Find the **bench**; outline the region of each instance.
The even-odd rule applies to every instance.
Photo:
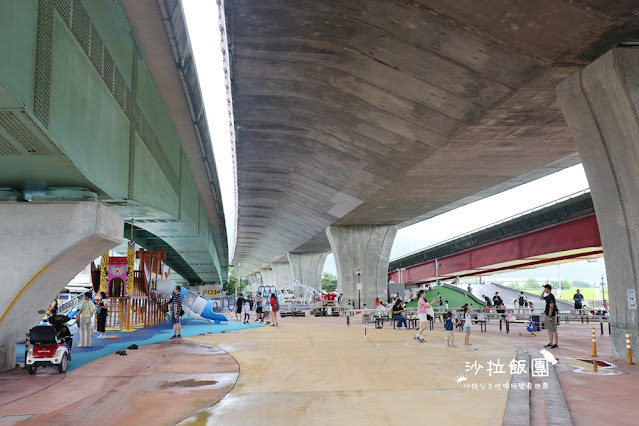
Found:
[[[418,327],[418,319],[416,318],[406,318],[407,327],[405,328],[410,329],[417,329]],[[390,320],[393,321],[393,329],[396,329],[397,325],[397,320],[393,319]]]
[[[571,320],[576,321],[580,320],[582,325],[584,323],[584,319],[586,324],[589,324],[591,320],[600,324],[601,335],[604,335],[604,322],[608,322],[608,330],[609,336],[611,333],[610,324],[608,320],[609,318],[603,315],[580,314],[568,313],[563,314],[559,311],[558,317],[561,317],[568,325]]]
[[[304,317],[306,316],[304,311],[300,311],[294,310],[296,311],[289,311],[283,312],[285,311],[280,312],[280,317]]]
[[[541,331],[541,330],[545,329],[545,316],[540,314],[536,315],[526,315],[523,318],[520,313],[519,316],[515,315],[515,319],[510,321],[505,321],[506,325],[506,333],[509,333],[511,324],[523,324],[528,325],[530,316],[532,316],[534,324],[537,326],[537,331]]]

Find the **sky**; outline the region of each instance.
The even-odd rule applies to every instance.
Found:
[[[218,17],[217,3],[212,0],[182,0],[208,119],[222,195],[229,243],[231,254],[235,233],[236,212],[235,163],[230,137],[225,80]],[[398,231],[391,253],[393,259],[460,235],[588,188],[583,167],[579,164],[535,181],[470,204]],[[560,266],[561,279],[592,281],[605,272],[604,261],[595,263],[577,262]],[[548,267],[495,276],[533,277],[548,276]],[[324,272],[337,273],[333,256],[329,254],[324,268]],[[557,267],[553,267],[555,272],[550,273],[557,276]]]
[[[235,160],[230,139],[230,133],[223,61],[221,36],[218,24],[218,11],[217,2],[213,0],[183,0],[183,6],[203,97],[212,141],[222,197],[230,254],[235,236],[236,209],[235,192]]]

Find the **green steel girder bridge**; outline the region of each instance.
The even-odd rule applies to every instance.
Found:
[[[146,249],[162,248],[167,251],[166,263],[188,283],[225,281],[228,264],[228,246],[222,202],[212,147],[213,137],[208,126],[181,3],[169,0],[153,1],[28,0],[0,2],[0,200],[12,202],[29,201],[36,203],[97,199],[124,218],[124,236],[129,238],[133,221],[134,239]]]

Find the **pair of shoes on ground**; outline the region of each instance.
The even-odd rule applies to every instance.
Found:
[[[125,350],[120,350],[118,351],[117,351],[114,353],[122,356],[126,356],[127,354]]]
[[[278,324],[274,324],[272,323],[269,325],[274,326],[278,326]]]
[[[174,335],[170,337],[171,340],[176,339],[180,339],[183,337],[180,335]]]
[[[414,340],[415,340],[419,342],[420,343],[426,343],[428,342],[424,339],[420,337],[416,336],[415,335]]]
[[[555,349],[559,348],[558,344],[552,344],[550,343],[544,346],[546,348]]]

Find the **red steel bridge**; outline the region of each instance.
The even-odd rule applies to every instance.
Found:
[[[583,191],[533,210],[474,231],[391,261],[389,265],[388,281],[418,284],[429,283],[458,277],[479,276],[602,257],[603,251],[597,222],[590,193]]]

